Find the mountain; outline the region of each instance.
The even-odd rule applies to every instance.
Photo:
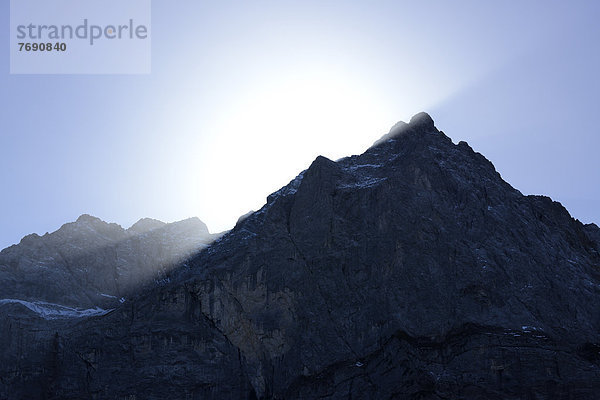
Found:
[[[51,308],[47,311],[52,315],[52,309],[85,309],[115,306],[132,292],[155,279],[163,279],[166,272],[192,254],[209,245],[215,238],[197,217],[169,224],[146,218],[139,221],[127,230],[116,224],[110,224],[89,215],[82,215],[74,222],[63,225],[59,230],[41,237],[35,234],[24,237],[19,244],[0,251],[0,304],[20,304],[32,310]]]
[[[232,230],[167,274],[163,280],[145,288],[109,313],[76,320],[25,319],[10,313],[0,331],[0,398],[248,399],[596,399],[600,383],[600,229],[574,220],[563,206],[544,196],[525,196],[502,179],[492,164],[463,141],[455,145],[426,114],[420,113],[407,124],[401,122],[363,154],[333,161],[320,157],[282,189],[270,195],[261,209],[241,219]]]

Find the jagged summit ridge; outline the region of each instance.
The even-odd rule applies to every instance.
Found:
[[[426,134],[440,134],[447,141],[451,140],[435,128],[434,122],[430,115],[424,112],[420,112],[412,117],[409,123],[400,121],[393,126],[390,131],[375,142],[370,149],[395,139],[402,135],[407,134],[423,135]],[[328,165],[335,169],[335,162],[323,156],[318,156],[311,164],[307,170],[303,171],[287,185],[267,197],[267,205],[276,198],[280,196],[285,196],[296,193],[307,171],[324,168]],[[366,162],[361,164],[347,166],[345,170],[355,172],[363,168],[371,168],[382,167],[382,163],[370,164]],[[368,159],[367,152],[360,156],[344,157],[336,162],[342,167],[350,161],[347,160],[354,160],[359,157],[364,160]],[[393,161],[398,155],[392,155],[392,157],[384,162]],[[347,184],[348,189],[354,186],[351,184]],[[377,178],[372,179],[377,180]]]
[[[0,299],[10,300],[10,304],[41,304],[49,302],[59,307],[91,308],[101,306],[118,304],[118,300],[156,279],[163,279],[164,273],[194,253],[208,246],[217,237],[210,234],[205,224],[196,217],[168,224],[154,219],[144,218],[125,231],[119,224],[105,222],[88,214],[83,214],[75,221],[62,225],[57,231],[40,236],[28,235],[17,244],[0,251]]]

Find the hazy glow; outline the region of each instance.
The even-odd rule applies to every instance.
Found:
[[[198,194],[204,210],[211,210],[202,217],[213,230],[225,229],[235,222],[238,216],[252,209],[256,210],[264,204],[267,195],[287,183],[320,154],[334,159],[364,151],[374,140],[378,133],[384,134],[389,128],[389,116],[392,111],[386,109],[383,101],[359,81],[347,79],[334,75],[316,74],[283,79],[260,88],[235,101],[216,118],[210,129],[209,154],[197,162],[197,178],[209,189]]]

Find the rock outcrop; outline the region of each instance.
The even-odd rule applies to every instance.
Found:
[[[73,322],[25,319],[9,314],[2,330],[0,398],[195,399],[216,398],[263,399],[596,399],[600,386],[600,244],[597,226],[577,222],[560,204],[542,196],[525,196],[504,181],[491,163],[464,142],[454,145],[426,114],[419,114],[408,124],[400,124],[361,155],[333,161],[320,157],[286,186],[269,196],[262,209],[240,220],[234,229],[169,273],[161,283],[148,287],[110,313]]]

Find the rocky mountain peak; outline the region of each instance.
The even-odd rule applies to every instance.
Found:
[[[129,228],[127,230],[129,233],[138,234],[144,233],[152,230],[157,229],[166,225],[167,224],[162,221],[150,218],[142,218],[135,223]]]
[[[417,129],[429,132],[432,131],[438,131],[435,127],[434,122],[430,115],[425,112],[421,112],[414,115],[411,119],[409,123],[410,127],[414,129]]]
[[[390,131],[374,143],[372,147],[375,147],[387,141],[409,133],[409,132],[416,133],[437,133],[438,131],[435,126],[434,122],[430,115],[424,112],[421,112],[416,114],[411,118],[409,123],[402,121],[397,122],[390,130]]]
[[[209,231],[207,225],[197,217],[192,217],[173,223],[173,224],[183,229],[183,228],[190,229],[196,231],[201,234],[209,235]]]
[[[93,216],[89,214],[81,214],[75,222],[65,224],[63,227],[69,227],[73,229],[83,228],[87,228],[93,230],[98,230],[107,232],[110,231],[120,234],[124,233],[125,231],[119,224],[107,222],[97,217]]]
[[[559,203],[540,196],[524,196],[504,181],[489,161],[465,142],[455,143],[438,129],[427,114],[418,114],[408,123],[400,123],[365,153],[333,161],[320,156],[288,185],[271,195],[262,209],[243,220],[208,251],[200,254],[179,281],[193,287],[202,304],[218,301],[220,311],[207,310],[205,314],[249,358],[265,369],[250,378],[258,397],[273,398],[344,398],[357,387],[341,389],[331,382],[353,382],[364,367],[379,383],[362,386],[375,398],[393,398],[392,393],[403,393],[402,398],[418,398],[421,389],[431,394],[428,398],[511,398],[502,394],[527,390],[513,379],[524,375],[534,385],[542,386],[548,371],[517,367],[523,350],[536,343],[527,365],[542,365],[549,360],[544,345],[564,341],[575,342],[560,371],[574,376],[580,373],[600,384],[600,376],[583,372],[589,362],[576,355],[574,348],[595,349],[599,341],[600,317],[594,303],[600,296],[600,258],[597,250],[596,227],[575,221]],[[475,395],[443,389],[446,384],[470,386],[461,375],[465,370],[489,383]],[[439,370],[419,355],[425,347],[457,351]],[[501,371],[510,388],[496,386],[500,375],[488,376],[488,371]],[[285,371],[264,379],[273,363]],[[451,363],[460,371],[445,381]],[[413,379],[430,382],[412,391]],[[554,398],[538,386],[540,398]],[[397,376],[387,381],[388,366]],[[508,348],[513,349],[509,360],[502,354]],[[589,395],[589,385],[576,389]],[[281,306],[265,299],[281,298]],[[461,356],[479,351],[486,356]],[[285,380],[296,373],[296,380]]]
[[[98,218],[89,214],[83,214],[79,216],[75,222],[80,223],[106,223],[99,218]]]
[[[40,237],[38,234],[34,233],[33,233],[23,237],[20,242],[20,244],[24,244],[25,245],[37,242]],[[4,251],[4,250],[5,249],[1,250]],[[9,246],[12,247],[14,246]]]

